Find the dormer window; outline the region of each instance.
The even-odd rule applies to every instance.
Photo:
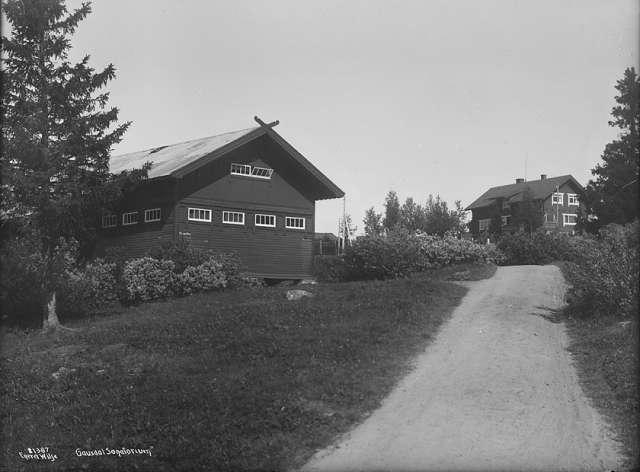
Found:
[[[231,163],[231,175],[239,175],[263,179],[270,179],[273,173],[273,169],[264,167],[247,165],[245,164]]]

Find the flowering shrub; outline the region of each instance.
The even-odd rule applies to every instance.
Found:
[[[505,265],[544,264],[554,261],[575,261],[580,258],[580,254],[589,238],[572,236],[565,233],[555,232],[547,233],[543,231],[537,231],[531,236],[525,233],[506,234],[501,237],[497,244],[498,249],[503,253],[505,258],[503,262]]]
[[[638,221],[626,226],[610,225],[601,229],[597,239],[590,238],[580,241],[580,256],[566,266],[565,273],[572,286],[569,290],[568,299],[572,306],[580,309],[575,311],[584,315],[595,314],[622,316],[637,314],[638,306],[639,268],[638,249]]]
[[[173,261],[165,260],[160,260],[149,257],[140,258],[129,260],[124,266],[122,275],[125,292],[125,301],[134,302],[145,301],[172,296],[175,292],[176,280],[177,276],[174,271],[175,265]]]
[[[197,266],[189,266],[180,274],[178,274],[175,280],[175,287],[174,291],[178,294],[183,294],[185,295],[202,291],[206,291],[228,287],[228,277],[224,270],[223,264],[214,257],[212,257]]]
[[[472,262],[501,262],[502,256],[494,246],[479,244],[469,240],[459,239],[452,236],[436,236],[423,233],[411,233],[404,231],[397,231],[385,236],[369,236],[359,237],[348,247],[344,259],[346,266],[347,278],[358,280],[394,278],[405,276],[413,272],[418,272],[455,263]]]
[[[174,262],[174,269],[176,273],[182,273],[188,266],[198,266],[207,260],[213,253],[210,251],[192,247],[188,241],[180,241],[175,242],[171,241],[162,243],[158,246],[152,248],[148,251],[147,256],[159,260],[169,260]]]
[[[88,313],[98,313],[107,311],[118,303],[116,276],[116,264],[106,262],[102,259],[96,259],[81,270],[68,270],[66,279],[62,285],[59,296],[60,312],[66,315],[84,315]]]

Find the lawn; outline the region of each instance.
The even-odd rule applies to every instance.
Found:
[[[356,282],[307,286],[316,296],[298,301],[285,300],[286,286],[203,294],[128,308],[108,317],[81,320],[68,324],[78,331],[46,336],[38,332],[12,332],[3,334],[2,367],[2,462],[8,470],[190,470],[285,470],[301,465],[317,449],[326,446],[376,408],[409,366],[410,359],[430,341],[464,295],[467,288],[447,280],[476,280],[493,275],[494,266],[462,266],[404,279],[375,282]],[[19,458],[35,447],[48,447],[59,459],[45,463]],[[99,453],[94,457],[76,456],[76,449]]]

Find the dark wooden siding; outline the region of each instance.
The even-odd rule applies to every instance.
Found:
[[[274,165],[274,159],[263,141],[258,140],[242,147],[184,177],[178,192],[180,196],[176,209],[176,237],[187,237],[195,247],[223,252],[237,252],[247,271],[258,276],[278,278],[300,278],[312,276],[312,269],[315,202],[300,186],[285,179],[280,172],[284,169],[280,164]],[[247,164],[271,168],[275,171],[269,180],[229,174],[231,163]],[[189,207],[213,210],[211,223],[188,221],[187,212]],[[245,212],[245,225],[233,225],[222,223],[222,214],[224,210]],[[253,218],[256,213],[276,215],[276,228],[255,227]],[[285,216],[305,217],[305,230],[285,228]]]
[[[152,248],[158,246],[164,242],[172,241],[174,237],[173,207],[162,207],[162,214],[170,213],[159,222],[144,223],[143,209],[141,209],[141,216],[138,224],[129,226],[121,226],[121,214],[118,213],[119,220],[118,227],[105,229],[101,230],[96,247],[96,251],[97,255],[103,255],[107,247],[122,247],[127,257],[140,257],[146,254]]]
[[[192,246],[222,252],[237,252],[247,271],[258,276],[278,278],[301,278],[310,276],[312,272],[313,213],[293,209],[289,211],[281,208],[276,210],[258,205],[237,205],[227,202],[209,202],[205,200],[188,198],[183,200],[177,207],[177,234],[191,241]],[[211,223],[188,221],[187,212],[190,207],[208,209],[212,210],[212,219]],[[222,211],[237,211],[245,213],[245,225],[235,225],[222,223]],[[276,215],[276,228],[257,227],[254,224],[254,217],[256,213]],[[305,229],[301,230],[285,228],[285,216],[305,217]]]
[[[175,181],[165,179],[144,184],[130,192],[114,212],[117,216],[117,227],[100,229],[99,235],[96,246],[96,255],[103,255],[106,248],[111,247],[123,247],[126,257],[139,257],[145,255],[153,247],[174,239],[174,203]],[[144,223],[144,211],[152,208],[161,208],[161,221]],[[139,215],[139,221],[136,225],[122,226],[122,213],[136,211]]]

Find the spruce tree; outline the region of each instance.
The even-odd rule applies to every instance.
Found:
[[[640,167],[640,79],[633,67],[625,70],[623,78],[618,81],[615,87],[619,94],[615,98],[616,104],[612,109],[609,125],[620,130],[618,138],[607,144],[602,155],[602,162],[592,169],[594,179],[590,180],[581,198],[586,207],[587,219],[582,218],[580,223],[593,232],[603,225],[611,223],[626,224],[638,218],[639,185],[638,178]]]
[[[45,294],[43,328],[59,326],[56,310],[56,287],[63,269],[61,250],[67,241],[77,240],[84,249],[89,248],[96,231],[102,210],[112,205],[121,195],[124,188],[145,176],[148,166],[138,171],[114,176],[109,173],[109,157],[112,146],[121,140],[130,123],[118,124],[118,108],[107,106],[110,94],[103,89],[116,75],[112,63],[100,72],[89,66],[89,56],[74,64],[69,61],[70,38],[79,24],[91,11],[90,3],[83,3],[79,9],[69,12],[62,0],[8,0],[3,7],[9,25],[10,37],[2,37],[3,62],[2,79],[2,172],[3,181],[2,192],[3,216],[23,220],[36,239],[42,256],[42,290]]]

